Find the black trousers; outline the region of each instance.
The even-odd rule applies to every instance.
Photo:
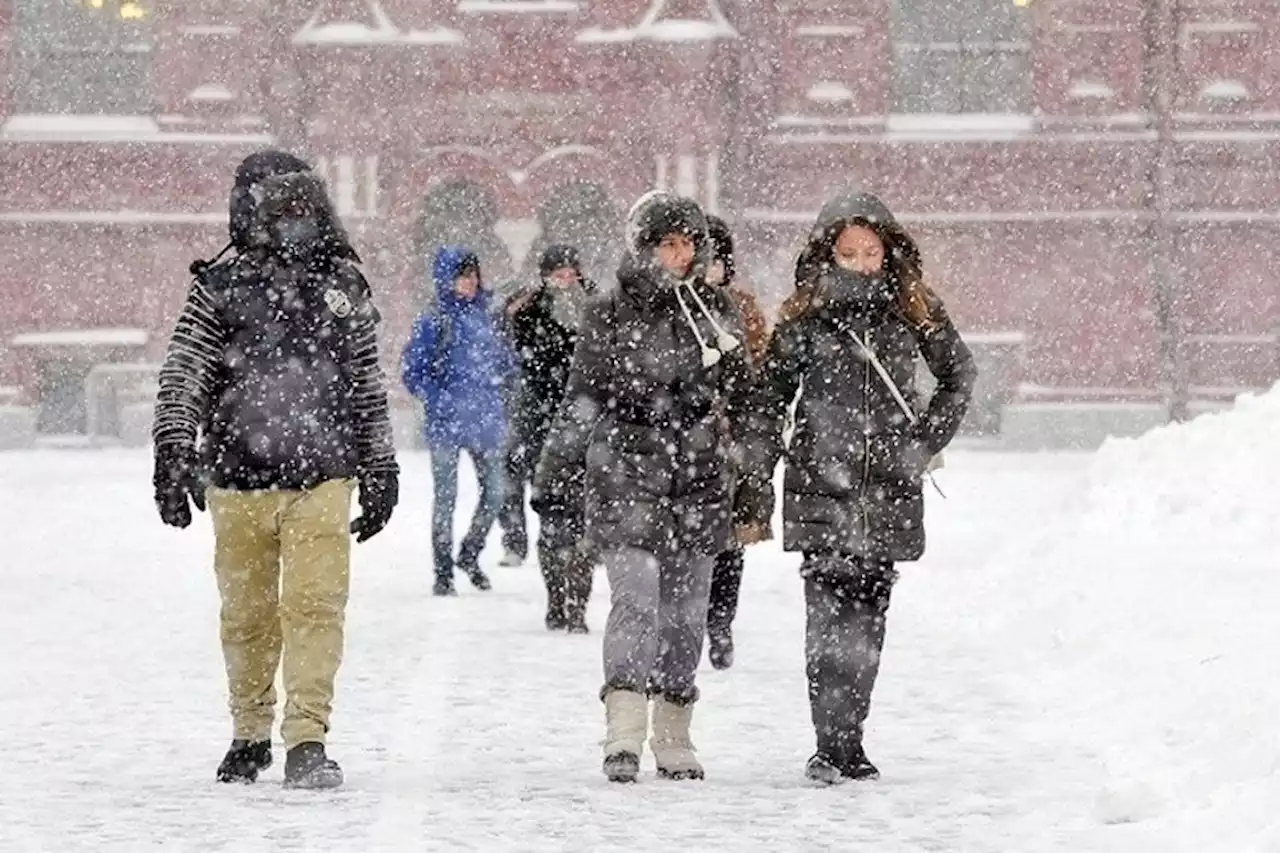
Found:
[[[819,752],[838,764],[847,763],[860,747],[878,673],[892,588],[897,576],[893,563],[854,556],[806,554],[802,571],[805,587],[806,615],[806,669],[812,718]]]
[[[593,585],[594,560],[582,547],[583,523],[580,513],[574,516],[557,513],[546,513],[540,517],[540,532],[538,542],[538,552],[540,567],[547,593],[549,617],[568,623],[578,623],[584,620]]]
[[[728,636],[737,613],[744,567],[744,551],[740,545],[736,545],[717,556],[713,571],[707,621],[708,635],[713,638]]]

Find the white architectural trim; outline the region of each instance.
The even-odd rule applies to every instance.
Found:
[[[552,161],[567,156],[580,155],[603,157],[603,153],[599,149],[588,145],[570,144],[548,149],[523,166],[511,166],[502,162],[491,152],[478,146],[460,145],[441,145],[427,149],[426,154],[431,157],[451,153],[458,153],[486,161],[507,175],[514,185],[519,186],[525,185],[532,173],[541,166]]]
[[[698,194],[698,172],[696,156],[691,154],[679,154],[676,159],[676,176],[675,191],[680,195],[696,199]]]
[[[464,14],[487,13],[570,13],[579,11],[581,7],[579,0],[458,0],[457,11]]]
[[[660,190],[667,190],[670,185],[670,164],[669,157],[664,154],[657,154],[655,157],[655,178],[654,187]]]
[[[704,187],[705,199],[705,208],[708,213],[715,215],[720,214],[719,201],[720,182],[719,177],[719,159],[718,152],[712,151],[707,155],[705,167]]]
[[[651,0],[650,6],[635,27],[611,30],[590,28],[579,33],[577,41],[587,43],[606,43],[644,40],[662,42],[708,41],[723,38],[735,38],[739,35],[722,11],[718,0],[704,0],[707,14],[702,19],[670,19],[664,17],[667,0]]]
[[[319,23],[319,12],[315,12],[292,39],[295,44],[330,45],[338,46],[399,44],[404,45],[452,44],[463,42],[465,38],[461,32],[445,27],[436,27],[429,30],[401,30],[386,13],[378,0],[364,0],[368,16],[365,22],[349,22]]]
[[[273,136],[257,133],[185,133],[165,131],[153,116],[105,116],[18,114],[10,117],[0,126],[0,141],[11,142],[79,143],[92,142],[182,143],[193,144],[272,144]]]

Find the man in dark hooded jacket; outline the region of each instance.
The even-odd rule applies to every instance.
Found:
[[[583,278],[578,250],[565,244],[549,246],[540,257],[538,283],[511,295],[504,312],[508,337],[516,351],[521,368],[511,407],[512,426],[507,451],[507,494],[503,509],[504,543],[512,565],[522,563],[527,546],[524,503],[525,483],[531,479],[564,392],[586,299],[595,286]],[[586,633],[585,611],[592,587],[592,562],[581,545],[583,530],[581,506],[578,501],[568,513],[550,512],[542,514],[538,547],[540,567],[549,599],[545,621],[547,629]]]
[[[199,265],[161,371],[153,432],[155,500],[164,523],[181,528],[191,524],[190,502],[203,511],[207,500],[215,532],[215,571],[222,600],[221,635],[229,685],[234,739],[216,774],[223,782],[251,782],[272,763],[271,740],[276,700],[274,682],[282,660],[286,702],[282,730],[287,750],[285,784],[294,788],[327,788],[342,784],[342,772],[325,750],[335,679],[343,648],[344,609],[348,598],[350,534],[365,542],[387,524],[398,498],[398,473],[375,329],[379,318],[368,284],[353,263],[355,256],[319,178],[296,159],[275,151],[244,161],[232,197],[231,231],[237,257],[215,265]],[[350,522],[350,500],[358,482],[362,516]]]

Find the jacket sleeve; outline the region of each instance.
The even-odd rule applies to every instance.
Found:
[[[586,457],[592,433],[609,403],[611,377],[609,352],[611,312],[607,300],[592,303],[584,317],[570,367],[570,373],[556,417],[547,438],[534,475],[533,494],[535,503],[548,507],[573,506],[582,501],[585,482]]]
[[[168,345],[167,353],[159,374],[159,386],[152,431],[153,445],[157,450],[169,446],[195,450],[199,433],[206,423],[223,357],[226,338],[226,332],[204,283],[198,280],[192,285]]]
[[[423,316],[417,321],[402,353],[401,362],[401,380],[407,391],[416,398],[424,400],[428,397],[433,386],[432,363],[435,354],[436,334],[435,325],[428,316]]]
[[[355,421],[360,473],[399,471],[395,455],[393,431],[390,416],[385,377],[380,361],[376,322],[370,320],[360,324],[355,330],[353,343],[352,380],[354,385],[352,408]]]
[[[933,307],[935,321],[930,327],[916,332],[920,353],[938,383],[927,409],[917,426],[918,436],[932,456],[941,452],[954,438],[969,407],[978,371],[971,352],[940,303]]]
[[[808,348],[800,320],[784,320],[779,324],[770,341],[757,383],[757,402],[754,428],[747,432],[749,440],[744,449],[744,465],[757,482],[769,482],[784,450],[784,434],[788,412],[808,368]]]

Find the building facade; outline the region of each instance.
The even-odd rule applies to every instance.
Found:
[[[477,246],[492,278],[518,274],[544,240],[572,240],[587,247],[594,274],[606,277],[616,252],[618,224],[632,198],[657,184],[692,195],[738,229],[747,275],[772,305],[786,296],[791,261],[824,197],[854,183],[882,195],[923,242],[930,276],[989,360],[986,394],[1008,413],[1127,412],[1148,423],[1162,420],[1171,396],[1209,405],[1278,379],[1277,215],[1280,114],[1279,6],[1265,0],[459,0],[0,0],[0,254],[0,290],[10,306],[0,317],[0,384],[26,401],[74,396],[86,365],[102,361],[155,361],[185,292],[187,264],[225,243],[225,199],[235,162],[269,143],[301,152],[323,170],[381,297],[393,356],[423,300],[423,257],[436,243],[459,238]]]

